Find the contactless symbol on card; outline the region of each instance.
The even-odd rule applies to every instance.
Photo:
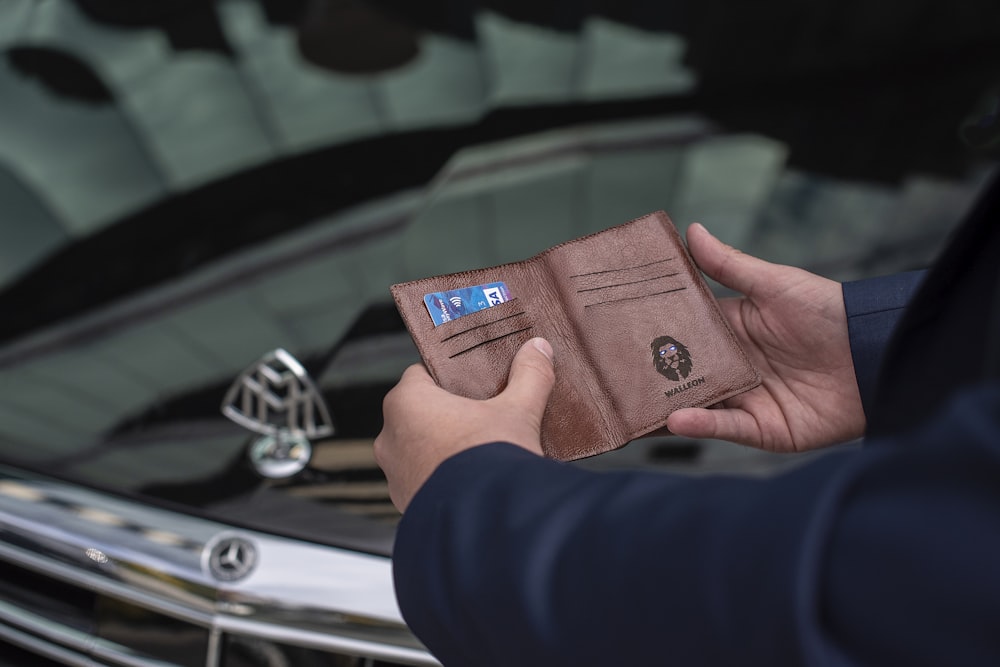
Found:
[[[436,326],[463,316],[498,305],[507,301],[512,297],[505,283],[501,282],[495,282],[482,285],[473,286],[442,292],[429,293],[424,296],[424,302],[433,321]]]

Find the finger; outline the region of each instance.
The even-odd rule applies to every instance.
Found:
[[[507,386],[500,396],[502,400],[512,402],[529,417],[534,419],[534,424],[540,424],[545,407],[554,385],[555,375],[552,359],[552,347],[544,338],[534,338],[524,343],[513,359]]]
[[[422,364],[413,364],[405,369],[398,383],[383,397],[383,416],[386,421],[399,409],[406,405],[411,396],[420,395],[430,387],[437,387],[436,383]]]
[[[742,252],[724,243],[711,234],[702,224],[695,223],[689,226],[687,233],[688,248],[699,267],[711,278],[725,286],[743,294],[750,295],[758,284],[767,284],[769,271],[775,265]]]
[[[732,409],[683,408],[672,413],[667,419],[667,428],[673,433],[682,437],[717,439],[757,447],[762,446],[762,440],[759,426],[754,418],[744,410]]]

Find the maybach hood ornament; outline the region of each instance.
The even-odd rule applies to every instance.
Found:
[[[222,404],[222,413],[232,421],[262,436],[251,444],[247,454],[260,476],[273,479],[291,477],[307,467],[312,455],[312,440],[331,436],[334,432],[333,422],[322,396],[300,362],[284,349],[278,348],[266,354],[237,377],[227,392]]]

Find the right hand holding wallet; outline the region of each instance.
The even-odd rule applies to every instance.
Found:
[[[667,215],[661,210],[619,226],[556,246],[521,262],[417,280],[390,286],[396,304],[430,374],[440,386],[453,393],[476,399],[492,398],[505,387],[512,357],[523,343],[536,335],[546,338],[553,346],[556,383],[542,422],[542,447],[547,456],[565,461],[617,449],[633,439],[662,428],[671,412],[683,407],[707,407],[760,385],[760,377],[725,321],[712,294]]]

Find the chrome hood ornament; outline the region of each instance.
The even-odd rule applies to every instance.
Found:
[[[312,454],[311,439],[327,437],[334,433],[334,427],[327,407],[321,395],[301,364],[286,350],[279,348],[266,354],[237,377],[225,396],[222,406],[222,414],[236,423],[263,436],[251,445],[248,454],[257,472],[266,478],[281,478],[293,476],[307,466]]]

